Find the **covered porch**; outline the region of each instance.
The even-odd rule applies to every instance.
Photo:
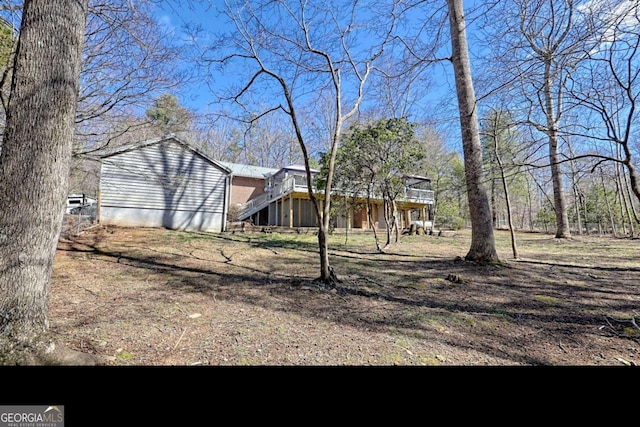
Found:
[[[251,215],[250,220],[254,225],[287,227],[291,228],[304,227],[318,227],[318,222],[313,204],[307,192],[294,191],[272,202],[261,210]],[[384,208],[382,200],[375,199],[371,204],[371,216],[373,224],[370,222],[365,200],[361,200],[356,203],[348,199],[346,201],[339,196],[334,196],[332,203],[334,213],[333,218],[333,227],[338,228],[357,229],[364,230],[371,229],[372,225],[379,229],[386,229],[386,223],[384,219]],[[432,216],[431,204],[415,202],[397,202],[399,225],[400,229],[409,228],[411,224],[417,221],[429,222]],[[324,195],[317,194],[320,200]]]

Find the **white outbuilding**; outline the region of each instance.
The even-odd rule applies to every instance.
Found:
[[[102,224],[135,227],[158,227],[180,230],[218,232],[225,230],[229,203],[230,185],[230,170],[174,135],[162,137],[116,147],[101,155],[101,166],[98,202],[98,222]]]

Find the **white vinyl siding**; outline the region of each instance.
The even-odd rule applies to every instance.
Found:
[[[101,222],[133,226],[145,226],[207,231],[220,231],[224,229],[227,205],[227,173],[222,169],[196,152],[173,140],[168,140],[115,154],[103,159],[101,174]]]

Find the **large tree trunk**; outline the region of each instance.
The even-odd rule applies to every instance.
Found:
[[[455,73],[455,77],[462,135],[466,182],[472,228],[472,238],[470,250],[466,256],[467,260],[474,260],[484,262],[498,262],[498,257],[495,247],[491,212],[487,192],[483,183],[481,148],[477,110],[468,51],[462,0],[447,0],[449,10],[452,53],[452,61]]]
[[[569,223],[562,182],[562,168],[559,158],[558,139],[558,125],[556,117],[559,117],[554,114],[554,106],[553,97],[551,89],[553,85],[550,68],[550,64],[548,61],[545,65],[545,80],[544,87],[545,111],[547,122],[547,130],[549,149],[549,157],[554,195],[554,205],[556,217],[556,238],[567,238],[571,237]]]
[[[68,356],[48,338],[48,299],[51,274],[64,211],[73,138],[79,74],[88,0],[25,0],[8,107],[6,128],[0,161],[0,363],[9,364],[81,363],[80,359],[72,361],[59,359]]]
[[[639,201],[640,201],[640,180],[638,179],[636,167],[635,168],[634,163],[629,145],[626,142],[623,146],[623,148],[625,155],[623,164],[626,166],[629,176],[629,182],[628,186]],[[640,222],[640,220],[634,210],[634,215],[636,222]],[[631,206],[633,207],[633,202],[631,202]],[[626,183],[626,176],[625,181]]]

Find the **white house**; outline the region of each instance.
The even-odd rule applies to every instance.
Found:
[[[215,160],[173,135],[125,145],[102,152],[97,219],[100,224],[139,227],[162,227],[172,229],[220,232],[226,230],[227,220],[250,220],[257,225],[289,227],[317,227],[317,219],[309,196],[306,172],[303,166],[294,165],[276,169],[222,162]],[[428,224],[434,199],[429,178],[420,176],[406,176],[404,193],[398,196],[397,205],[400,212],[400,227],[407,227],[412,223]],[[383,201],[380,197],[369,198],[370,216],[364,206],[363,196],[348,195],[335,190],[344,198],[356,199],[359,204],[350,207],[349,212],[336,219],[336,227],[357,228],[384,228]],[[323,191],[317,191],[312,182],[312,189],[320,199],[325,196]],[[312,177],[319,172],[312,170]]]
[[[102,224],[138,227],[160,227],[180,230],[220,232],[225,230],[229,205],[230,183],[230,170],[226,167],[173,135],[125,145],[112,149],[102,155],[98,201],[98,222]]]
[[[264,185],[264,192],[237,207],[237,216],[239,220],[249,220],[257,225],[263,225],[287,227],[317,227],[317,221],[314,208],[310,198],[305,166],[291,165],[282,168],[264,178],[257,185]],[[432,222],[427,220],[431,215],[431,207],[434,203],[434,193],[431,189],[430,179],[422,176],[413,175],[405,177],[404,193],[397,196],[397,206],[400,213],[400,227],[409,227],[412,222],[425,227],[432,227]],[[346,214],[338,215],[335,222],[336,227],[367,229],[373,226],[379,229],[385,227],[384,214],[384,201],[381,196],[370,197],[371,221],[365,206],[365,195],[354,195],[334,188],[334,195],[354,202]],[[318,198],[324,198],[324,191],[318,191],[312,181],[312,190]],[[320,171],[311,170],[312,180]]]

